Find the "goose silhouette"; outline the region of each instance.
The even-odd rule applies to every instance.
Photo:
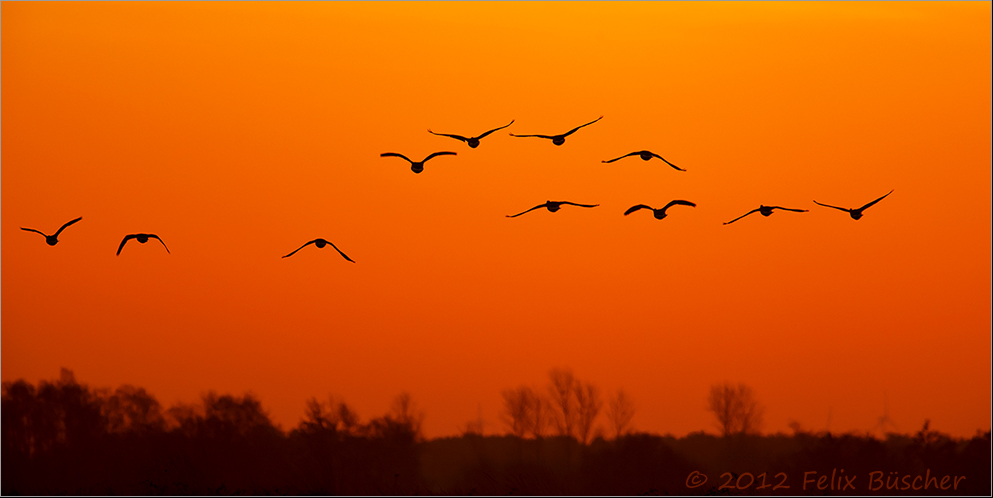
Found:
[[[164,242],[160,237],[155,234],[137,233],[139,234],[130,234],[125,236],[120,245],[117,251],[118,257],[127,242],[132,239],[136,239],[140,243],[144,244],[151,238],[159,240],[167,251],[167,253],[171,253],[168,249]]]
[[[44,236],[47,244],[51,246],[55,246],[58,242],[58,236],[69,226],[81,220],[83,217],[79,217],[70,221],[66,223],[56,232],[52,235],[48,235],[36,229],[28,228],[21,227],[22,230],[33,232],[40,234]]]
[[[511,218],[520,216],[530,211],[544,207],[548,209],[551,212],[555,212],[559,210],[562,205],[572,205],[582,207],[590,208],[599,206],[599,204],[590,205],[588,204],[580,204],[567,201],[546,201],[546,203],[538,205],[520,213],[513,215],[506,215]]]
[[[434,157],[442,155],[458,155],[454,152],[442,151],[444,152],[436,152],[431,154],[421,161],[417,162],[411,160],[402,154],[390,152],[381,154],[381,157],[399,157],[411,163],[411,170],[415,173],[421,173],[424,168],[424,163]]]
[[[602,161],[602,163],[611,163],[619,160],[623,158],[636,155],[640,156],[641,160],[648,161],[654,157],[661,160],[673,168],[680,171],[686,171],[686,170],[675,165],[658,155],[650,151],[646,150],[641,150],[643,151],[638,151],[629,153],[621,156],[614,159]]]
[[[581,128],[587,126],[596,122],[603,118],[603,115],[598,118],[588,123],[579,126],[563,134],[550,136],[546,135],[531,134],[529,135],[517,135],[510,133],[511,136],[518,137],[534,137],[548,139],[552,140],[552,144],[559,146],[563,144],[566,137],[574,133]]]
[[[813,202],[819,205],[836,209],[843,211],[848,212],[854,220],[859,220],[863,216],[862,212],[866,209],[870,207],[889,195],[894,191],[892,190],[881,197],[874,200],[866,204],[859,208],[855,209],[848,209],[830,205],[820,203],[815,200]]]
[[[683,205],[693,207],[697,206],[693,202],[682,200],[673,200],[660,209],[653,208],[647,205],[641,204],[633,206],[624,212],[625,217],[626,216],[641,209],[648,209],[652,210],[655,218],[661,220],[667,216],[666,211],[669,208],[674,205]]]
[[[318,238],[310,241],[306,243],[299,248],[281,258],[286,258],[291,256],[308,245],[313,244],[318,248],[323,248],[327,245],[329,245],[337,251],[342,257],[348,261],[356,263],[332,243],[322,238]]]
[[[509,127],[516,120],[512,120],[509,124],[501,127],[495,128],[475,137],[465,137],[460,135],[439,133],[434,132],[429,129],[428,132],[436,135],[450,137],[467,143],[470,148],[474,148],[478,147],[480,139],[485,137],[496,131]]]
[[[770,216],[773,212],[773,210],[778,209],[787,211],[798,212],[806,212],[809,210],[801,209],[797,209],[787,208],[776,206],[770,206],[760,205],[760,207],[752,210],[745,214],[728,222],[722,223],[725,225],[730,224],[753,213],[758,212],[766,217]]]

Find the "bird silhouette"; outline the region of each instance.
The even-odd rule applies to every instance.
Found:
[[[870,207],[889,195],[894,191],[892,190],[884,195],[866,204],[859,208],[855,209],[848,209],[830,205],[820,203],[815,200],[813,202],[819,205],[836,209],[843,211],[848,212],[854,220],[859,220],[863,216],[862,212],[866,209]]]
[[[758,212],[764,216],[769,217],[773,212],[773,210],[778,209],[787,211],[800,212],[806,212],[809,210],[801,209],[797,209],[787,208],[776,206],[770,206],[760,205],[760,207],[752,210],[745,214],[728,222],[725,222],[724,225],[730,224],[753,213]]]
[[[335,249],[343,258],[349,261],[354,263],[355,262],[339,249],[332,243],[322,238],[318,238],[310,241],[306,243],[299,248],[281,258],[286,258],[291,256],[308,245],[313,244],[318,248],[323,248],[327,245],[329,245]]]
[[[51,246],[55,246],[58,242],[58,237],[65,228],[81,220],[83,217],[79,217],[70,221],[66,223],[56,232],[52,235],[48,235],[36,229],[28,228],[21,227],[22,230],[34,232],[40,234],[44,236],[47,244]]]
[[[667,164],[673,168],[680,171],[686,171],[686,170],[675,165],[658,155],[650,151],[644,150],[629,153],[621,156],[614,159],[602,161],[602,163],[611,163],[619,160],[623,158],[635,155],[639,155],[642,160],[647,161],[654,157],[660,159]]]
[[[411,163],[411,170],[415,173],[421,173],[424,168],[424,163],[436,156],[443,155],[458,155],[454,152],[442,151],[444,152],[436,152],[431,154],[421,161],[417,162],[411,160],[402,154],[390,152],[381,154],[381,157],[399,157]]]
[[[655,218],[661,220],[667,216],[666,211],[669,208],[674,205],[684,205],[692,207],[696,207],[696,204],[692,202],[683,200],[673,200],[660,209],[656,209],[647,205],[641,204],[633,206],[624,212],[625,216],[641,209],[649,209],[653,211]]]
[[[558,146],[563,144],[566,137],[572,134],[581,128],[587,126],[596,122],[603,118],[603,116],[601,116],[595,120],[577,127],[563,134],[550,136],[548,135],[539,135],[535,134],[529,135],[517,135],[510,133],[511,136],[518,137],[535,137],[548,139],[552,140],[553,144]]]
[[[510,126],[516,120],[513,120],[507,125],[490,130],[478,136],[472,137],[465,137],[460,135],[452,134],[436,133],[428,129],[428,132],[436,135],[450,137],[467,143],[470,148],[474,148],[478,147],[480,139],[481,139],[496,131]]]
[[[132,239],[136,239],[140,243],[144,244],[151,238],[159,240],[167,251],[167,253],[171,253],[168,249],[164,242],[160,237],[155,234],[137,233],[139,234],[130,234],[125,236],[120,245],[117,251],[118,257],[127,242]]]
[[[580,204],[567,201],[546,201],[546,203],[540,204],[525,211],[514,215],[506,215],[511,218],[519,216],[538,208],[545,207],[551,212],[557,212],[563,204],[589,208],[600,206],[598,204],[591,205],[585,204]]]

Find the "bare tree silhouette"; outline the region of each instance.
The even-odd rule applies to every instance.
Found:
[[[741,382],[736,386],[728,382],[711,386],[707,408],[715,414],[718,426],[725,437],[735,434],[757,433],[762,421],[763,409],[756,400],[752,389]]]
[[[601,398],[599,388],[590,382],[577,382],[574,389],[577,407],[576,414],[576,418],[577,438],[583,445],[588,443],[593,432],[596,419],[603,406],[603,402]]]
[[[571,369],[554,368],[549,373],[551,383],[549,390],[552,406],[558,409],[554,419],[559,435],[573,437],[576,425],[576,406],[574,392],[577,382]]]
[[[551,405],[548,399],[531,387],[528,387],[529,396],[531,397],[531,419],[529,423],[530,431],[532,435],[535,439],[543,438],[550,422],[551,412]]]
[[[623,389],[619,389],[614,396],[608,401],[607,416],[614,432],[615,438],[619,438],[629,431],[631,422],[635,412],[635,407],[633,402]]]
[[[415,437],[415,440],[420,438],[422,434],[421,432],[424,415],[419,409],[409,393],[405,391],[397,395],[393,400],[390,411],[387,417],[398,424],[409,428]]]
[[[534,396],[532,390],[527,386],[520,386],[514,389],[505,389],[502,393],[504,404],[501,416],[502,421],[507,425],[513,435],[522,438],[533,431],[532,424],[534,420],[532,415],[534,410]]]

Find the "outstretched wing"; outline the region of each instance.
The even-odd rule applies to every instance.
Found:
[[[328,241],[328,244],[332,246],[343,258],[351,262],[356,263],[344,253],[332,243]]]
[[[82,218],[83,217],[79,217],[66,223],[54,234],[57,238],[59,236],[64,229],[73,224],[81,220]]]
[[[675,165],[665,159],[659,155],[655,153],[651,153],[652,156],[657,158],[661,160],[673,168],[680,171],[686,171],[686,170]]]
[[[889,195],[894,191],[892,189],[890,192],[879,198],[870,202],[858,209],[858,211],[860,211],[864,210],[878,202]]]
[[[300,250],[308,245],[315,243],[317,239],[315,239],[306,243],[297,249],[290,253],[282,257],[282,258],[286,258],[291,256]]]
[[[442,151],[444,152],[436,152],[431,154],[425,158],[422,162],[422,163],[426,162],[436,156],[443,155],[458,155],[454,152]]]
[[[448,137],[456,139],[465,142],[469,139],[460,135],[450,134],[436,133],[428,129],[429,133],[435,134],[436,135]]]
[[[562,201],[558,203],[561,204],[565,204],[577,206],[590,208],[599,206],[599,204],[595,204],[591,205],[587,204],[580,204],[568,201]]]
[[[850,213],[851,211],[850,209],[834,206],[821,203],[820,203],[815,200],[814,199],[815,204],[817,204],[822,206],[836,209]]]
[[[683,205],[692,207],[696,207],[696,204],[692,202],[683,200],[674,200],[665,205],[662,210],[664,212],[669,208],[674,205]]]
[[[624,212],[625,216],[630,214],[641,209],[654,209],[650,207],[650,206],[642,204],[637,205],[633,206]]]
[[[129,234],[124,237],[117,251],[116,255],[120,256],[119,255],[121,252],[126,243],[131,239],[136,237],[138,235],[134,234]]]
[[[482,134],[477,137],[474,138],[478,139],[476,140],[481,139],[494,132],[508,127],[512,124],[513,124],[515,120],[512,120],[509,124],[504,126],[493,129],[486,132]]]
[[[579,129],[583,127],[587,126],[596,122],[603,118],[603,115],[598,118],[588,123],[578,126],[575,128],[566,133],[565,133],[560,136],[564,137],[568,136],[575,132]]]
[[[743,215],[728,222],[722,223],[725,225],[733,223],[749,215],[759,211],[760,209],[761,208],[756,208]]]
[[[520,216],[526,213],[539,208],[546,207],[547,207],[548,203],[547,202],[542,204],[541,204],[531,208],[523,212],[513,215],[507,215],[507,217],[511,217],[511,218]]]
[[[626,154],[611,160],[602,161],[602,163],[611,163],[621,159],[627,157],[640,154],[640,152],[633,152]]]
[[[167,251],[167,253],[171,253],[168,248],[164,242],[160,237],[154,234],[148,234],[149,238],[154,238],[160,241],[164,247]]]
[[[786,208],[778,206],[772,206],[769,208],[774,209],[778,209],[787,211],[798,212],[806,212],[809,210],[804,209],[800,209]]]
[[[47,239],[47,235],[40,231],[35,229],[21,227],[22,230],[34,232],[42,235],[46,237]]]
[[[387,152],[389,153],[383,153],[382,152],[381,157],[398,157],[403,159],[409,162],[414,163],[410,159],[405,156],[401,154],[397,153]]]
[[[552,136],[535,134],[523,135],[517,135],[509,132],[510,136],[517,137],[535,137],[547,139],[553,139],[556,137]]]

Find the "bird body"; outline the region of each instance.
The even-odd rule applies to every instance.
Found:
[[[402,154],[390,152],[381,154],[381,157],[399,157],[411,163],[411,170],[415,173],[421,173],[424,168],[424,163],[436,156],[443,155],[458,155],[454,152],[442,151],[444,152],[436,152],[431,154],[421,161],[417,162],[411,160]]]
[[[820,203],[814,200],[815,204],[836,209],[843,211],[848,212],[853,219],[857,221],[863,216],[863,211],[881,200],[891,194],[893,191],[892,189],[890,192],[866,204],[859,208],[855,208],[849,209]]]
[[[669,208],[674,205],[684,205],[692,207],[696,207],[696,204],[692,202],[683,200],[674,200],[666,204],[663,208],[657,209],[647,205],[641,204],[633,206],[623,213],[625,216],[641,209],[651,209],[655,218],[659,220],[663,219],[667,216],[666,211]]]
[[[453,138],[461,141],[467,143],[470,148],[476,148],[480,144],[479,140],[498,130],[508,127],[516,121],[513,120],[507,125],[490,130],[478,136],[472,137],[466,137],[459,135],[451,134],[435,133],[429,129],[428,131],[433,134]]]
[[[540,204],[525,211],[514,215],[507,215],[507,217],[517,217],[533,210],[545,207],[551,212],[555,212],[559,210],[563,204],[590,208],[599,206],[599,204],[592,205],[575,203],[568,201],[546,201],[546,203]]]
[[[587,126],[596,122],[603,118],[603,115],[598,118],[588,123],[579,126],[565,133],[558,135],[540,135],[536,134],[528,135],[517,135],[510,133],[511,136],[518,137],[534,137],[548,139],[552,140],[552,144],[559,146],[563,144],[566,137],[574,133],[581,128]]]
[[[658,158],[673,168],[679,171],[687,171],[671,163],[659,155],[647,150],[640,151],[632,152],[610,160],[605,160],[601,163],[612,163],[626,157],[637,155],[643,160],[647,161],[653,158]]]
[[[730,224],[753,213],[758,212],[762,215],[766,217],[770,216],[775,209],[797,212],[806,212],[809,210],[801,209],[786,208],[778,206],[770,206],[760,205],[760,207],[752,210],[745,214],[728,222],[725,222],[724,225]]]
[[[144,244],[151,238],[159,240],[167,251],[167,253],[171,253],[168,249],[164,242],[160,237],[155,234],[137,233],[139,234],[130,234],[125,236],[120,245],[117,252],[118,257],[127,242],[132,239],[136,239],[140,243]]]
[[[310,241],[306,243],[299,248],[281,258],[286,258],[291,256],[308,245],[313,244],[319,249],[323,248],[327,245],[329,245],[335,249],[343,258],[349,261],[354,263],[355,262],[339,249],[332,243],[322,238],[318,238]]]
[[[48,235],[38,230],[34,229],[21,227],[22,230],[34,232],[42,235],[46,238],[46,243],[50,246],[55,246],[58,242],[58,237],[65,228],[81,220],[83,217],[79,217],[64,224],[56,233],[52,235]]]

